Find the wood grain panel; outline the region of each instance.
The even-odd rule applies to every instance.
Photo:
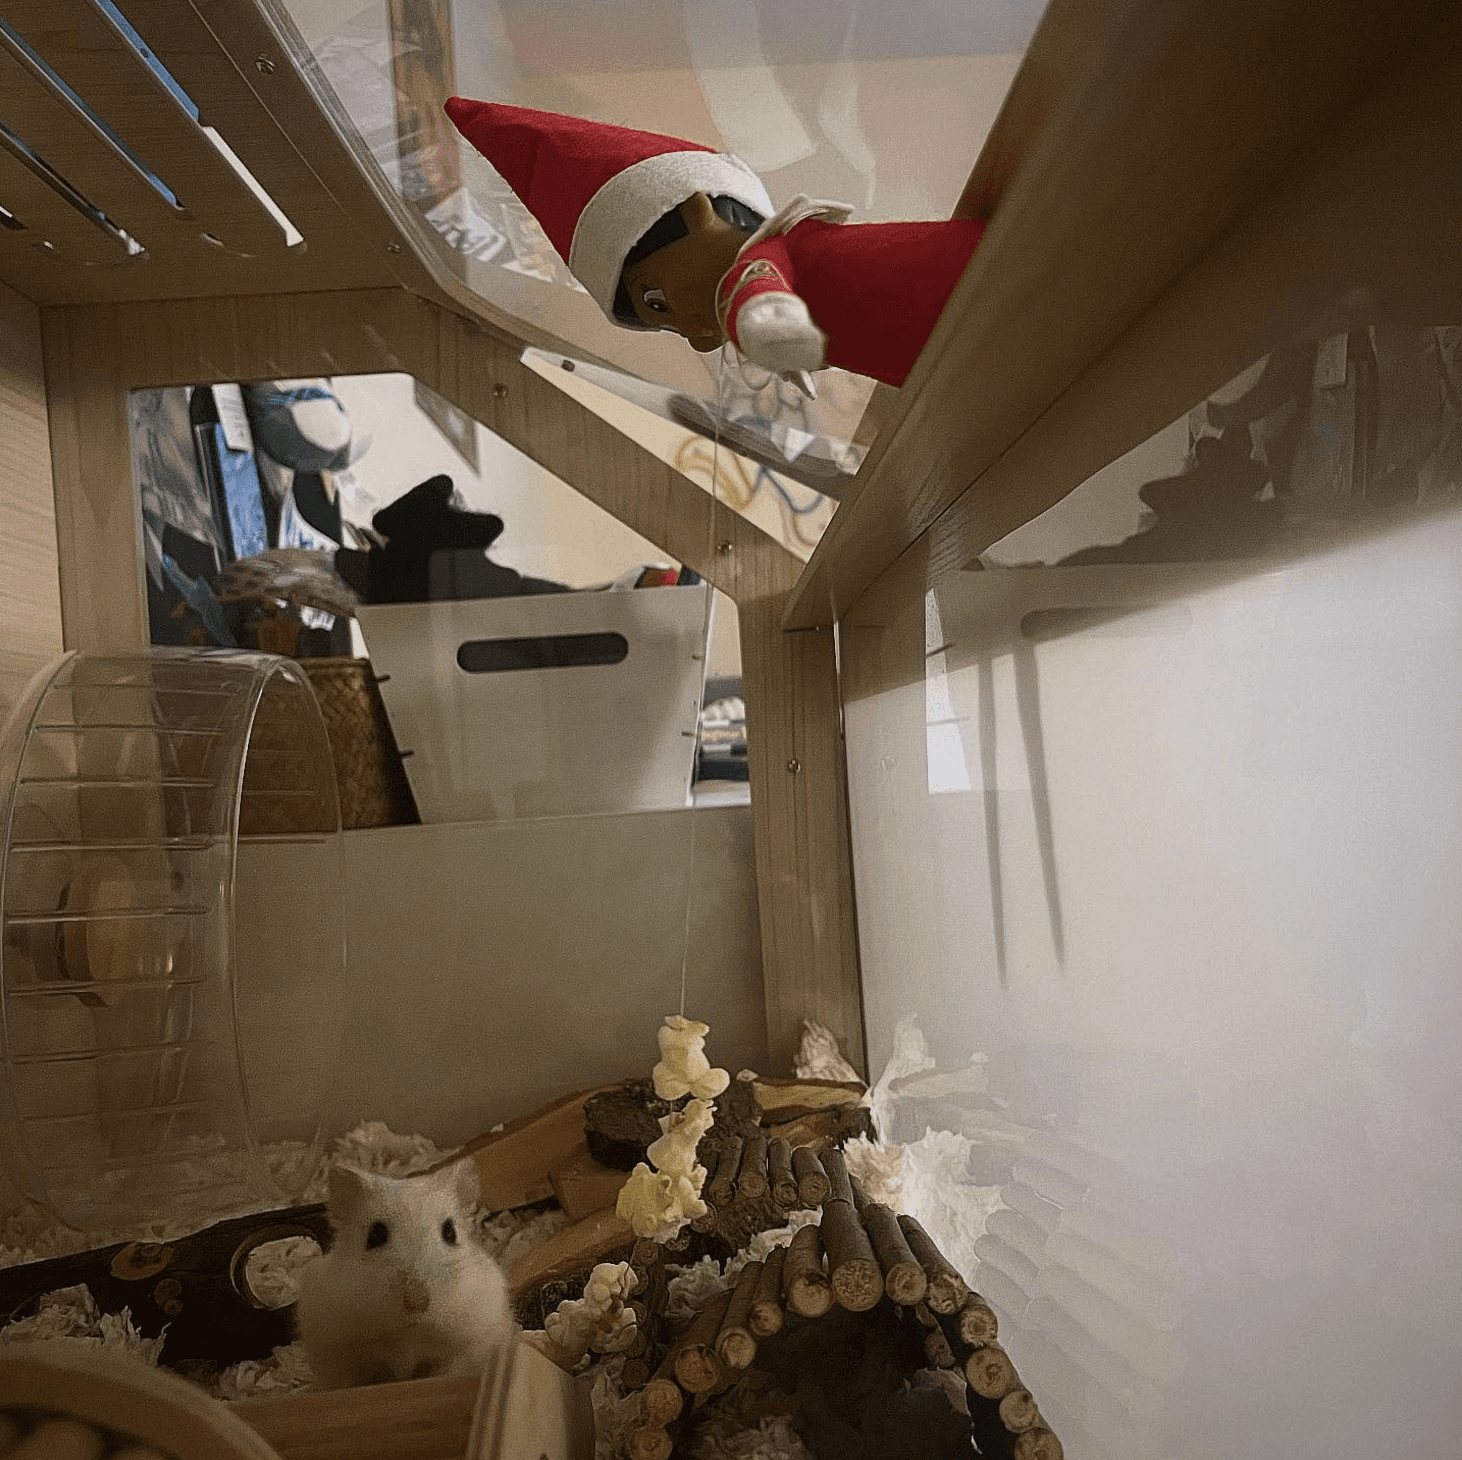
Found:
[[[110,336],[69,329],[67,320],[50,310],[41,316],[45,349],[64,637],[67,647],[95,650],[132,650],[149,642],[139,531],[139,508],[132,478],[127,413],[127,372],[120,352],[99,347]]]
[[[101,211],[135,237],[144,238],[149,230],[167,237],[184,219],[179,208],[168,202],[107,136],[79,110],[10,39],[0,32],[0,94],[4,95],[6,125],[46,158],[46,162]]]
[[[1096,471],[1173,421],[1281,340],[1305,332],[1355,289],[1362,292],[1376,318],[1429,326],[1462,318],[1462,179],[1456,160],[1456,97],[1462,93],[1462,19],[1461,13],[1393,73],[1338,127],[1307,163],[1235,226],[938,519],[930,533],[932,574],[965,566],[979,553],[1053,504]]]
[[[251,87],[293,73],[282,54],[269,75],[254,68],[254,51],[237,66],[189,0],[131,0],[126,13],[143,38],[203,111],[202,121],[215,127],[305,236],[305,247],[285,250],[283,234],[268,219],[269,234],[260,223],[252,193],[240,204],[241,182],[173,102],[149,97],[150,82],[136,81],[139,97],[156,101],[150,137],[168,137],[164,120],[177,128],[157,156],[158,171],[198,217],[172,222],[157,214],[137,233],[153,254],[129,262],[125,270],[66,268],[28,248],[0,248],[0,279],[40,303],[262,294],[386,285],[397,282],[386,246],[398,240],[398,231],[380,207],[348,215],[300,152],[332,134],[318,107],[298,127],[299,146]],[[121,159],[108,169],[85,124],[73,114],[69,122],[43,128],[60,155],[53,166],[72,165],[93,184],[93,203],[122,196],[124,210],[144,214],[154,205],[132,188],[145,185]],[[55,6],[17,0],[32,7],[53,43],[69,22],[90,10],[91,0],[57,0]],[[101,95],[114,94],[138,69],[138,62],[117,57],[88,69]],[[233,4],[222,11],[255,13],[254,6]],[[216,231],[221,247],[202,237]]]
[[[801,565],[785,547],[520,363],[519,350],[486,329],[397,289],[255,299],[84,306],[47,311],[48,351],[52,362],[57,473],[66,507],[63,526],[68,642],[85,647],[133,647],[147,640],[125,413],[125,392],[134,387],[307,374],[399,370],[411,372],[676,559],[688,564],[738,602],[751,729],[755,843],[774,1069],[788,1069],[807,1016],[833,1027],[855,1064],[864,1059],[847,842],[845,798],[830,634],[782,634],[777,620]]]
[[[222,158],[175,97],[92,0],[58,4],[53,0],[6,0],[6,20],[64,81],[96,111],[137,156],[179,195],[179,210],[168,209],[162,220],[169,237],[177,224],[184,224],[190,243],[205,229],[237,252],[282,254],[285,248],[282,230],[259,201]],[[61,135],[15,110],[16,98],[7,97],[11,128],[57,147],[62,171],[72,176]],[[114,209],[102,203],[134,233],[158,220],[147,212],[133,218],[121,205]],[[109,176],[96,180],[97,200],[110,199]]]
[[[36,307],[0,284],[0,722],[32,674],[62,650],[54,507],[47,430],[40,322]]]
[[[1075,64],[1057,54],[1046,116],[959,287],[903,390],[898,418],[886,424],[859,474],[865,484],[826,532],[791,603],[789,626],[826,622],[856,597],[1114,343],[1127,328],[1308,150],[1393,60],[1452,9],[1438,0],[1404,0],[1382,7],[1356,0],[1323,6],[1304,0],[1216,8],[1196,0],[1107,0],[1098,8],[1104,24],[1072,23],[1093,42]],[[1025,62],[1043,67],[1046,37],[1064,38],[1061,11],[1089,0],[1055,0]]]
[[[136,514],[125,433],[125,394],[131,388],[302,375],[403,371],[419,377],[531,458],[735,599],[788,591],[802,566],[781,544],[520,363],[518,346],[505,344],[487,329],[400,290],[206,301],[168,301],[150,305],[81,306],[48,312],[56,398],[57,472],[80,515],[67,532],[68,632],[78,643],[114,633],[145,643],[141,572],[135,541],[124,549],[123,528]],[[114,342],[105,353],[93,348],[99,338]]]
[[[0,203],[23,227],[0,227],[0,280],[27,269],[56,280],[62,272],[129,263],[127,242],[84,214],[9,150],[0,145]]]
[[[786,598],[777,595],[738,604],[766,999],[768,1044],[774,1073],[790,1073],[805,1019],[813,1019],[834,1031],[844,1055],[866,1075],[867,1066],[847,815],[847,793],[832,632],[815,630],[786,632],[779,625]]]

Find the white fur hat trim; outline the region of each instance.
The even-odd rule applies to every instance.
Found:
[[[696,192],[733,197],[767,218],[775,211],[760,179],[743,161],[729,154],[696,150],[661,153],[628,166],[606,182],[585,205],[575,227],[568,264],[572,273],[611,319],[625,256],[645,232],[664,215]]]

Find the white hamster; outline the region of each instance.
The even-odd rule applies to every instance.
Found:
[[[433,1173],[402,1178],[338,1167],[330,1170],[328,1209],[334,1236],[330,1249],[304,1266],[296,1314],[299,1334],[319,1386],[329,1388],[473,1372],[484,1366],[494,1347],[511,1339],[514,1330],[505,1275],[483,1244],[474,1213],[479,1195],[474,1163],[466,1159]]]

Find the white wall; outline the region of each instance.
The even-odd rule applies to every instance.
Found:
[[[978,1245],[971,1277],[1001,1313],[1003,1341],[1071,1455],[1141,1460],[1454,1453],[1462,1271],[1462,1107],[1455,1056],[1462,1039],[1462,767],[1462,519],[1453,515],[1302,564],[1215,585],[1212,569],[1099,568],[967,573],[937,587],[938,639],[953,646],[925,663],[923,585],[861,604],[843,633],[852,825],[871,1064],[880,1067],[901,1017],[916,1015],[944,1068],[988,1056],[989,1099],[942,1112],[1002,1200]],[[1021,618],[1036,606],[1142,605],[1155,607],[1040,644],[1022,635]],[[935,742],[959,757],[930,782]],[[1003,911],[1005,956],[1000,964],[994,907]]]

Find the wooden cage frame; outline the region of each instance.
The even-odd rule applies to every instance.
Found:
[[[903,554],[926,553],[930,573],[954,570],[1158,429],[1387,262],[1418,298],[1462,299],[1462,185],[1451,113],[1462,86],[1462,15],[1442,0],[1243,0],[1053,0],[966,190],[963,210],[998,188],[1003,196],[986,239],[905,389],[876,391],[865,426],[873,449],[806,570],[785,549],[520,363],[523,344],[561,347],[551,328],[525,326],[464,289],[411,228],[402,204],[362,160],[348,124],[305,74],[311,62],[279,12],[250,0],[129,0],[127,15],[200,108],[190,117],[91,0],[0,0],[0,121],[38,146],[93,207],[133,231],[148,253],[62,199],[13,148],[0,147],[0,199],[25,227],[0,227],[0,281],[40,310],[63,642],[78,649],[131,649],[148,641],[127,428],[127,394],[137,388],[317,374],[408,371],[730,596],[739,608],[752,754],[753,810],[770,1058],[785,1065],[806,1017],[831,1026],[856,1062],[864,1050],[834,638],[837,619]],[[213,125],[306,238],[294,248],[202,131]],[[35,63],[41,55],[108,119],[104,131]],[[169,185],[163,194],[129,154],[146,157]],[[627,336],[621,361],[653,346]],[[33,410],[4,428],[35,431]]]

